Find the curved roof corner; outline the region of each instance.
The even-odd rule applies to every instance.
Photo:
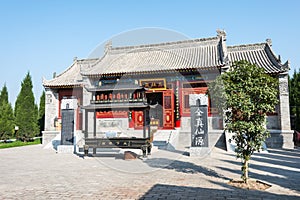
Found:
[[[230,61],[231,62],[232,62],[240,60],[246,60],[253,64],[255,64],[260,67],[264,68],[266,73],[274,74],[275,73],[282,73],[287,71],[288,69],[288,64],[282,64],[279,57],[277,57],[271,48],[272,43],[270,39],[269,39],[264,43],[248,44],[244,45],[228,46],[228,53]]]
[[[78,63],[78,60],[76,59],[71,66],[64,71],[60,74],[56,76],[53,79],[49,80],[45,80],[47,79],[43,78],[43,86],[46,87],[61,87],[59,88],[68,87],[80,87],[81,85],[82,75],[81,77],[80,70],[80,66],[76,63]]]

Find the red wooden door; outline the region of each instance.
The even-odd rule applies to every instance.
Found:
[[[163,127],[166,128],[174,128],[174,96],[172,90],[168,90],[163,92]]]
[[[143,111],[134,111],[134,127],[135,129],[139,129],[143,128],[144,124],[144,120]]]

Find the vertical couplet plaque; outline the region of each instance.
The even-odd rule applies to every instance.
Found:
[[[192,94],[190,95],[189,96],[190,107],[191,119],[191,146],[194,147],[208,147],[208,97],[204,94]]]

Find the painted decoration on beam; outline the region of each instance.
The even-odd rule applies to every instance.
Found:
[[[191,120],[191,146],[194,147],[208,147],[208,97],[204,94],[190,94],[189,97],[190,106]]]

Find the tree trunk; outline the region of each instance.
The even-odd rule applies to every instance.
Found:
[[[243,163],[242,169],[243,173],[242,178],[247,185],[248,183],[248,178],[249,180],[248,171],[249,168],[248,167],[249,160],[247,159],[245,159]]]

